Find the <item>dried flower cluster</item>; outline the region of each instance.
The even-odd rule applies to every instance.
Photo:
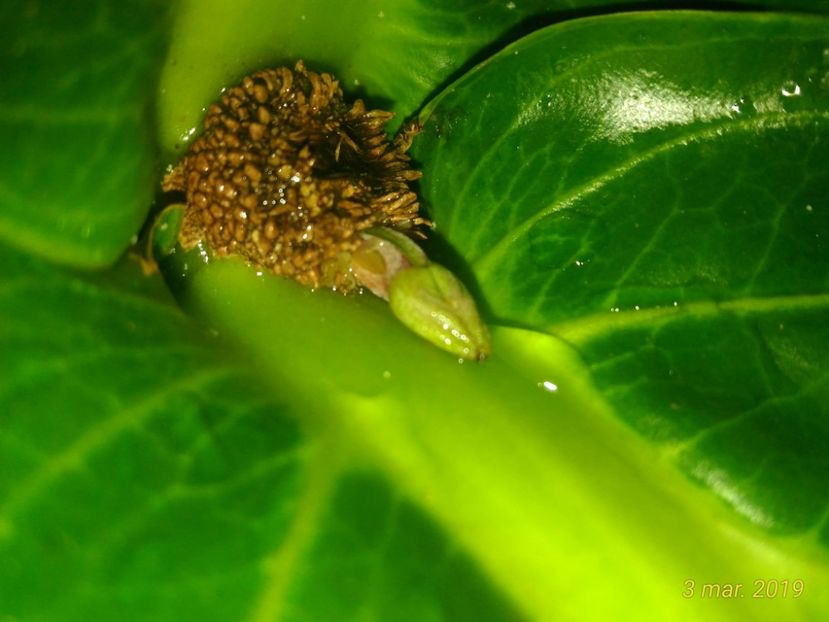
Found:
[[[393,113],[366,109],[361,100],[347,106],[337,81],[330,74],[308,71],[300,60],[293,70],[286,68],[263,70],[244,78],[240,84],[226,90],[218,103],[211,105],[205,118],[203,135],[194,142],[188,155],[163,179],[164,191],[184,191],[187,205],[179,239],[184,248],[190,248],[203,239],[217,255],[237,254],[258,265],[313,287],[330,286],[348,290],[356,286],[347,268],[351,254],[363,243],[359,232],[378,225],[411,232],[426,221],[418,216],[418,201],[407,183],[419,177],[406,154],[417,128],[407,128],[391,141],[383,128]]]

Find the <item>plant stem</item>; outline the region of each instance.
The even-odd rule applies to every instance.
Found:
[[[651,447],[618,421],[592,387],[583,366],[565,344],[547,335],[512,329],[498,329],[493,333],[495,355],[485,363],[461,363],[402,329],[382,302],[370,295],[346,297],[326,291],[312,292],[278,277],[258,276],[236,261],[219,261],[194,274],[185,304],[249,353],[275,390],[303,403],[302,414],[310,433],[330,442],[332,434],[350,449],[352,467],[377,469],[439,522],[533,620],[805,620],[826,608],[826,567],[798,559],[775,540],[739,519],[709,494],[684,478]],[[804,580],[810,598],[752,599],[755,579]],[[702,584],[743,584],[743,599],[700,598]],[[697,596],[688,600],[682,596],[686,580],[696,581]]]

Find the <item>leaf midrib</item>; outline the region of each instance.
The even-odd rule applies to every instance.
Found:
[[[296,580],[298,568],[302,562],[302,558],[320,531],[320,525],[330,504],[338,477],[342,472],[342,456],[336,445],[335,434],[321,439],[308,464],[309,469],[304,491],[299,499],[285,537],[271,550],[266,552],[260,563],[263,580],[246,618],[247,622],[264,622],[280,619],[289,602],[290,590]]]
[[[701,301],[648,309],[595,313],[578,319],[551,324],[546,331],[575,345],[580,346],[619,332],[644,326],[658,326],[677,319],[691,317],[700,318],[711,317],[723,313],[731,313],[741,316],[760,315],[784,311],[825,309],[829,312],[829,293],[764,297],[748,297],[719,302],[713,301]]]

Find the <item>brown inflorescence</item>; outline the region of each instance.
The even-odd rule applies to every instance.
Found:
[[[408,183],[420,177],[406,154],[417,128],[411,125],[390,140],[384,128],[393,113],[367,109],[360,99],[348,106],[337,81],[330,74],[308,71],[300,60],[293,70],[286,68],[262,70],[244,78],[240,84],[224,91],[219,102],[209,106],[202,135],[194,142],[187,156],[164,177],[163,190],[185,192],[186,210],[178,241],[187,250],[203,240],[216,255],[240,255],[252,263],[312,287],[329,286],[348,291],[356,286],[348,267],[350,256],[363,242],[360,232],[375,226],[385,226],[412,233],[426,221],[418,215],[419,204]]]

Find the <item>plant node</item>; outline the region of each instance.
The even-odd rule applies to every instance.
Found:
[[[412,168],[406,152],[419,128],[408,125],[394,140],[389,138],[384,127],[393,114],[382,110],[367,110],[361,99],[347,106],[338,82],[331,74],[310,72],[300,60],[294,68],[264,69],[244,78],[241,83],[224,91],[219,102],[210,106],[204,121],[204,131],[181,162],[162,181],[163,190],[185,192],[186,208],[178,239],[183,248],[190,249],[203,239],[216,255],[238,255],[257,265],[312,287],[329,286],[349,292],[359,285],[349,268],[352,255],[364,241],[361,232],[380,225],[413,234],[428,221],[418,215],[419,203],[409,184],[421,174]]]

